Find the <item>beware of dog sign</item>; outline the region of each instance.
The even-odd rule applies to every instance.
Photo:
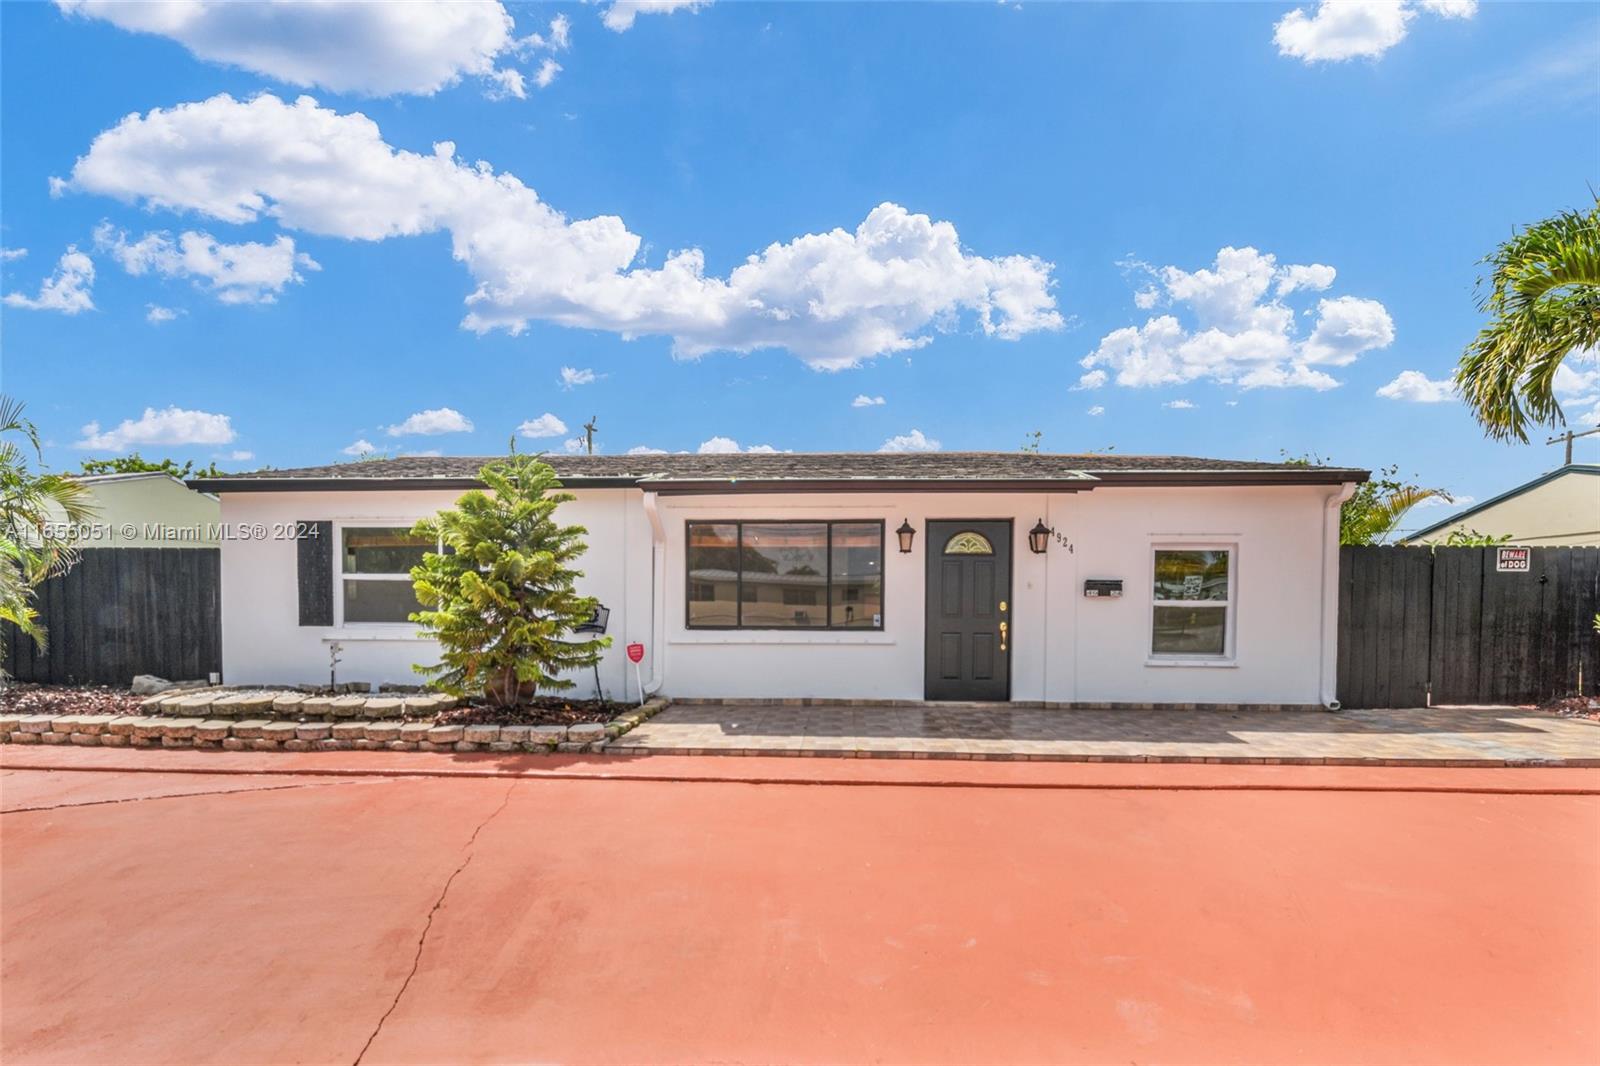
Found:
[[[1497,572],[1530,572],[1531,554],[1531,549],[1524,547],[1497,547],[1496,568]]]

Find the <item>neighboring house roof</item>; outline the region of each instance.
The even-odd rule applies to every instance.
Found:
[[[1477,503],[1438,522],[1410,534],[1404,539],[1409,542],[1418,540],[1441,530],[1457,524],[1472,516],[1525,494],[1541,486],[1566,475],[1577,475],[1600,476],[1600,464],[1575,464],[1563,466],[1533,479],[1506,492]]]
[[[1172,456],[1062,455],[1015,452],[942,452],[938,453],[797,453],[683,454],[543,456],[566,485],[574,488],[633,487],[664,493],[870,489],[899,486],[970,491],[1020,489],[1076,491],[1102,484],[1183,485],[1335,484],[1368,480],[1369,470]],[[471,487],[478,485],[477,470],[499,456],[410,457],[192,479],[189,487],[209,492],[366,490]]]

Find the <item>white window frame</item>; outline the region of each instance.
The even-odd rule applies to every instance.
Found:
[[[1238,541],[1198,540],[1160,540],[1152,542],[1148,557],[1146,573],[1149,584],[1149,608],[1144,636],[1147,666],[1233,666],[1237,664],[1236,638],[1238,605],[1238,574],[1240,550]],[[1227,600],[1166,600],[1156,598],[1156,554],[1163,551],[1221,551],[1229,554]],[[1155,652],[1154,648],[1155,612],[1158,607],[1225,607],[1223,654]]]
[[[344,581],[349,580],[374,581],[412,581],[410,574],[346,574],[343,568],[345,557],[343,534],[347,528],[364,529],[391,529],[408,530],[416,524],[417,518],[360,518],[334,521],[333,579],[335,590],[335,627],[341,630],[395,632],[417,630],[417,625],[409,620],[393,622],[361,621],[348,623],[345,619],[345,594]],[[443,550],[441,542],[435,550]]]

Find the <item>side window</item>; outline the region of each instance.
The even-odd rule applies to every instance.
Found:
[[[423,554],[437,550],[434,541],[410,536],[408,527],[347,527],[342,528],[340,547],[340,571],[345,624],[384,623],[407,623],[409,614],[422,609],[414,593],[410,569],[421,563]]]
[[[1186,548],[1179,549],[1157,548],[1154,553],[1152,632],[1151,651],[1153,656],[1180,658],[1227,658],[1231,653],[1231,613],[1233,572],[1231,548]]]

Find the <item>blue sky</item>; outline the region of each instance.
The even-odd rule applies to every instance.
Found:
[[[128,449],[247,468],[336,462],[361,441],[386,452],[492,453],[522,426],[521,448],[559,450],[595,415],[603,451],[767,446],[789,450],[1014,449],[1035,429],[1049,451],[1170,452],[1253,458],[1314,452],[1344,464],[1386,466],[1480,500],[1560,462],[1558,448],[1494,444],[1439,387],[1476,328],[1475,263],[1515,226],[1584,202],[1600,178],[1600,21],[1592,7],[1436,0],[1334,11],[1296,5],[790,4],[458,5],[404,19],[357,8],[322,26],[269,7],[75,3],[1,7],[4,390],[27,400],[57,468]],[[1574,412],[1591,424],[1600,410],[1600,368],[1583,363],[1565,381]]]

